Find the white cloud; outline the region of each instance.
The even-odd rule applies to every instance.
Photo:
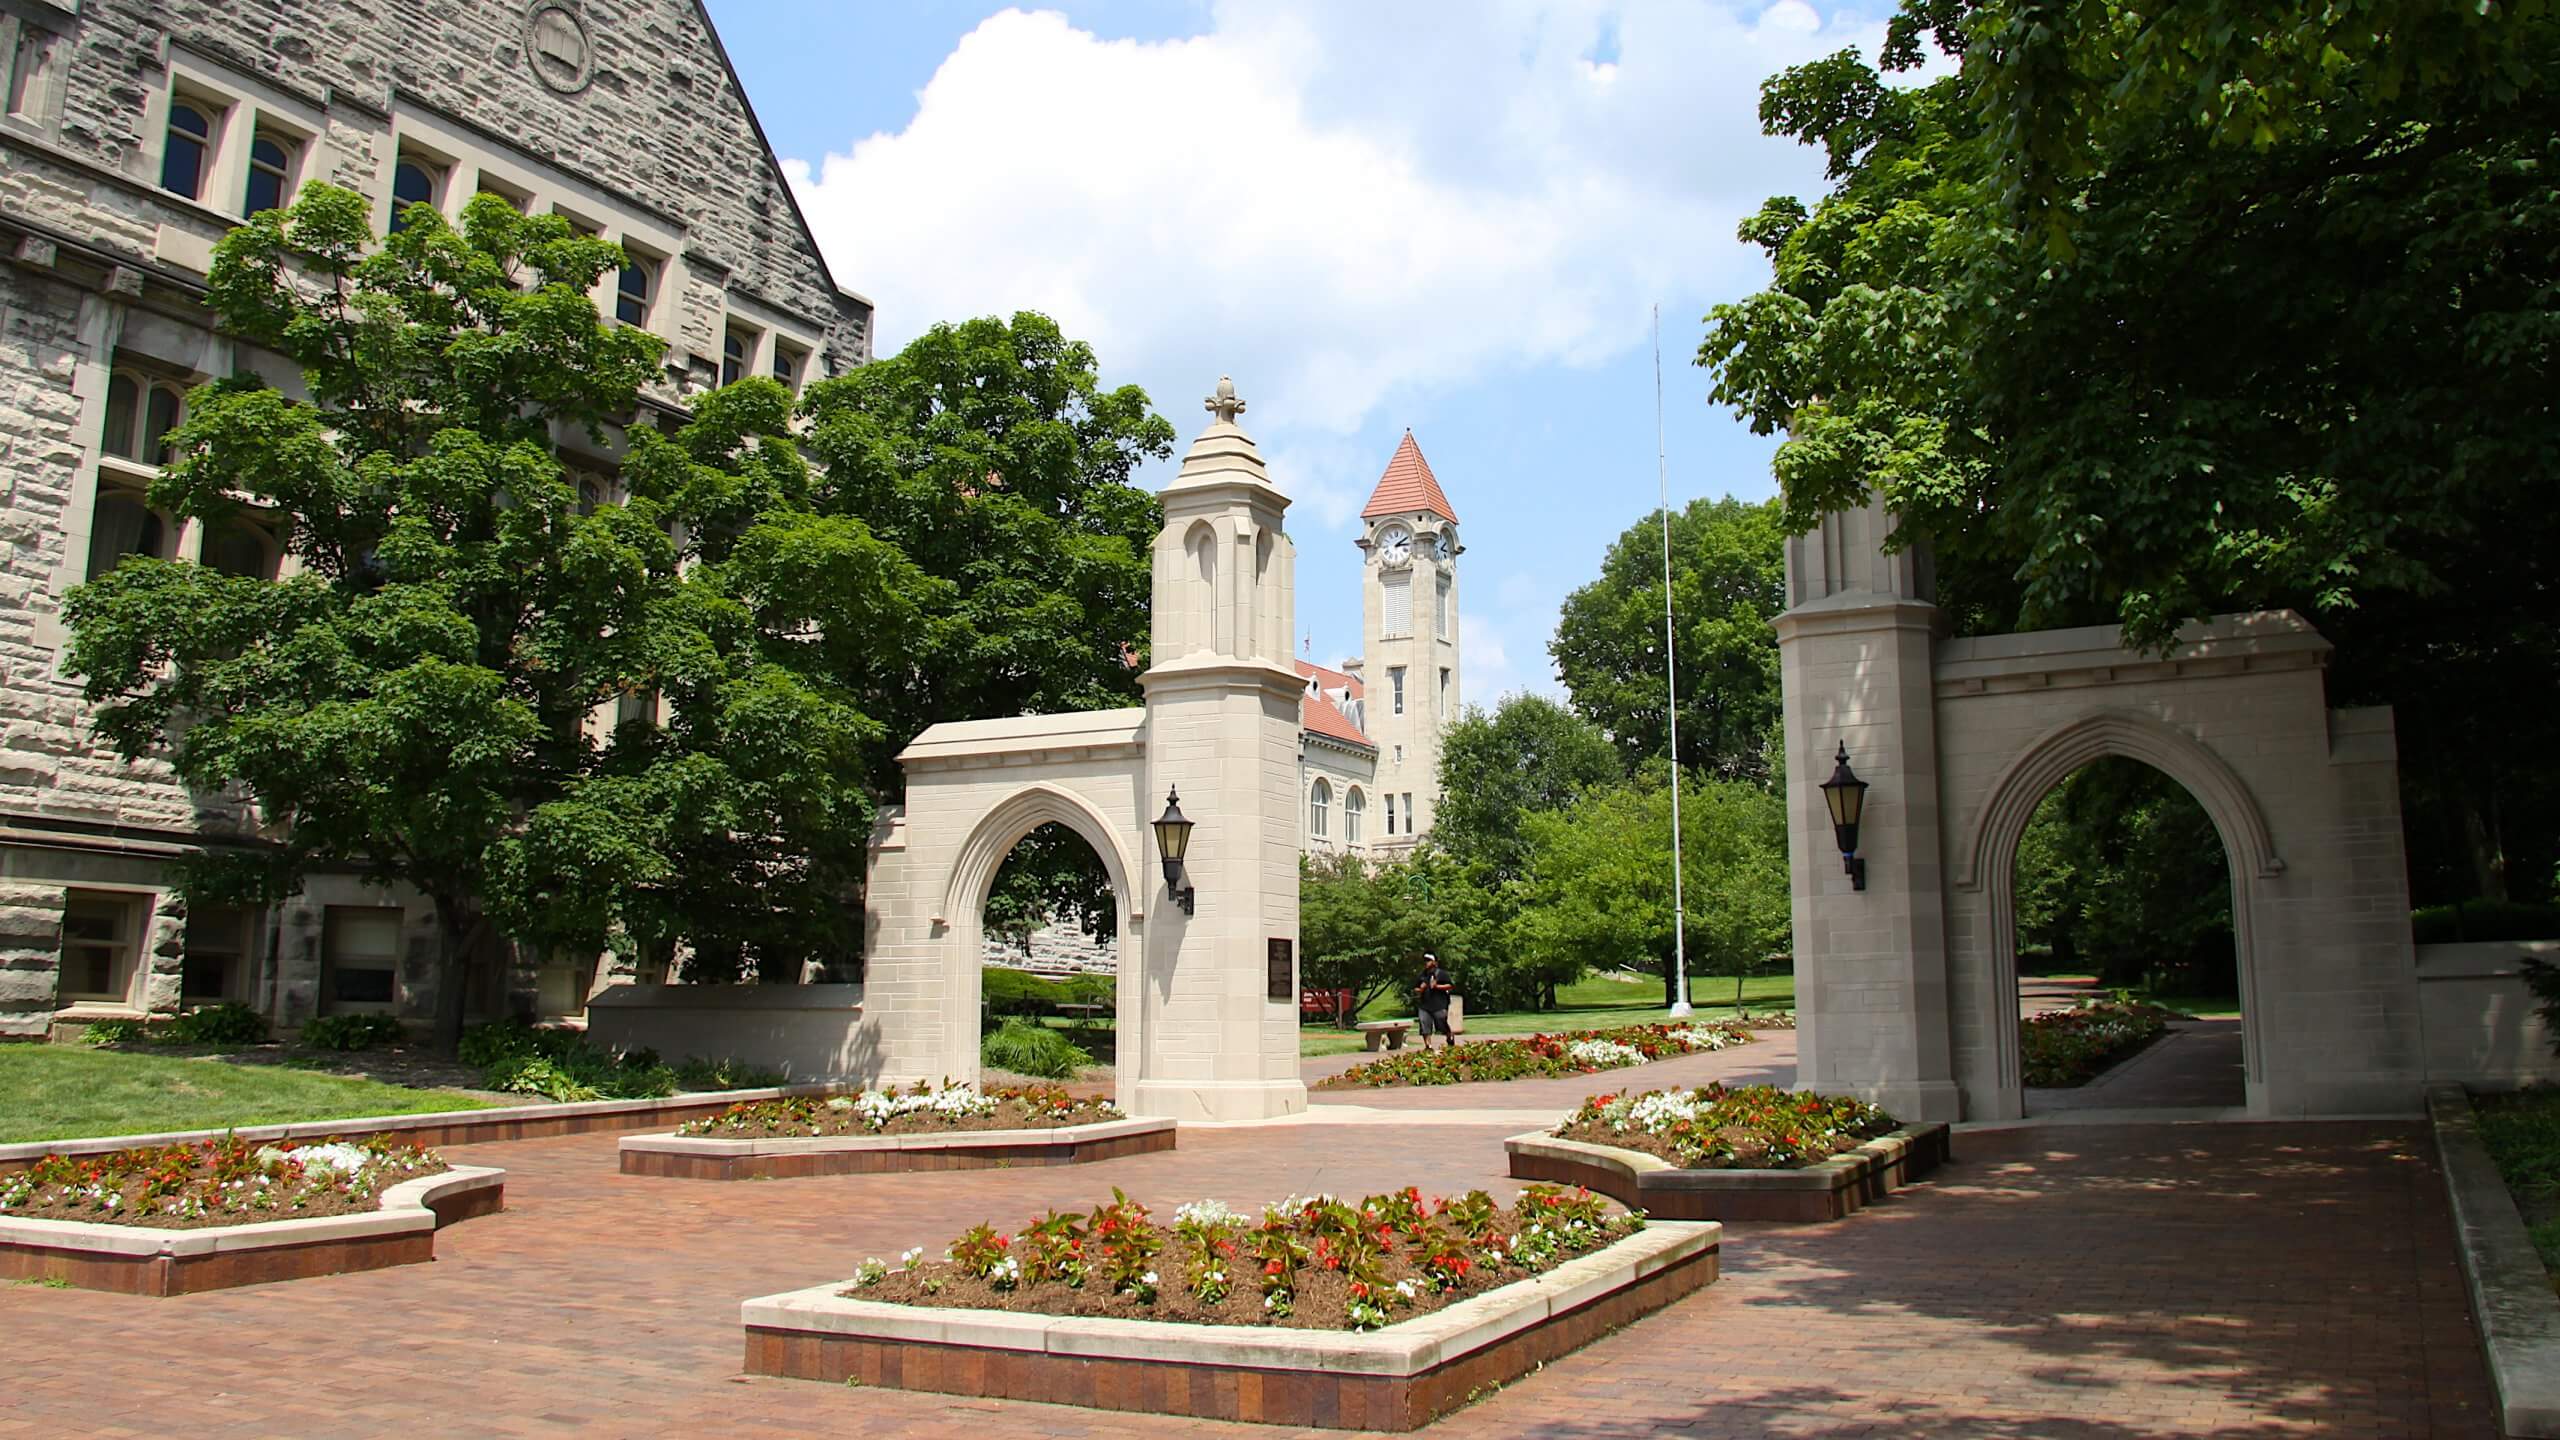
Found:
[[[1103,41],[1057,13],[1002,12],[968,34],[927,84],[908,126],[791,170],[805,207],[840,275],[878,301],[884,354],[934,320],[1036,307],[1097,346],[1109,380],[1137,380],[1188,433],[1195,397],[1226,372],[1253,403],[1247,422],[1275,459],[1276,477],[1331,529],[1346,526],[1384,457],[1338,451],[1346,436],[1384,409],[1495,373],[1598,361],[1643,343],[1647,301],[1690,312],[1759,283],[1758,255],[1731,242],[1734,224],[1770,193],[1818,189],[1818,166],[1804,149],[1757,134],[1758,84],[1786,65],[1877,36],[1826,25],[1807,4],[1499,0],[1437,6],[1321,0],[1287,6],[1221,4],[1206,35],[1168,42]]]

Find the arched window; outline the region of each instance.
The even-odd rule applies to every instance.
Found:
[[[167,463],[165,437],[183,418],[184,392],[177,383],[126,371],[116,371],[110,377],[101,443],[106,454],[153,465]]]
[[[200,199],[211,137],[211,116],[208,108],[189,100],[172,100],[166,129],[161,186],[188,199]]]
[[[108,390],[102,448],[110,454],[132,459],[135,453],[135,425],[140,402],[141,384],[135,377],[124,373],[112,374]]]
[[[616,317],[623,323],[634,326],[643,326],[647,324],[651,298],[655,287],[655,264],[644,257],[633,255],[621,270],[617,286]]]
[[[139,456],[134,457],[152,464],[166,464],[169,457],[165,436],[179,424],[182,414],[183,394],[174,384],[155,384],[149,389]]]
[[[739,330],[732,328],[725,333],[721,381],[725,385],[736,383],[745,374],[749,347],[747,337]]]
[[[203,548],[203,563],[209,568],[223,574],[263,580],[275,579],[278,567],[277,545],[271,533],[263,526],[236,517],[215,523],[206,537]]]
[[[94,580],[109,573],[127,558],[138,555],[165,559],[168,529],[159,515],[150,509],[139,492],[120,486],[101,486],[93,513],[87,578]]]
[[[1345,843],[1350,844],[1360,843],[1365,804],[1365,798],[1357,786],[1347,788],[1343,804],[1345,827]]]
[[[404,213],[409,206],[416,204],[435,204],[437,196],[439,173],[422,161],[403,155],[395,165],[392,193],[393,207],[390,228],[394,233],[405,227]]]
[[[1312,837],[1322,839],[1328,836],[1328,813],[1331,797],[1331,790],[1328,782],[1320,777],[1315,782],[1310,793],[1309,810],[1309,832]]]
[[[284,142],[262,131],[252,141],[249,157],[249,170],[242,214],[249,216],[284,206],[289,185],[292,151]]]

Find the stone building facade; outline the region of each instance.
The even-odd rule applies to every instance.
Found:
[[[77,686],[61,674],[63,594],[131,554],[150,554],[273,576],[289,565],[276,524],[180,525],[144,504],[160,444],[193,384],[247,370],[295,393],[292,368],[212,329],[201,305],[213,244],[231,225],[321,179],[374,197],[379,226],[412,201],[453,214],[482,190],[623,244],[634,263],[597,286],[598,307],[667,341],[666,366],[647,403],[654,413],[741,374],[770,374],[796,387],[870,358],[872,307],[830,275],[708,18],[695,0],[230,0],[0,0],[0,439],[0,1036],[43,1034],[62,1021],[171,1012],[183,1003],[241,1000],[286,1025],[333,1012],[432,1013],[433,922],[420,898],[346,876],[319,876],[281,907],[189,911],[170,883],[170,862],[202,846],[260,844],[260,820],[229,796],[191,794],[157,763],[126,764],[92,737]],[[473,1010],[577,1010],[595,979],[592,962],[520,963],[506,986],[472,997]],[[619,438],[560,437],[569,463],[599,495],[612,493]]]

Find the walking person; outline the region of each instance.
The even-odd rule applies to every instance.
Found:
[[[1427,1051],[1434,1033],[1442,1038],[1444,1046],[1453,1046],[1455,1042],[1448,1016],[1454,987],[1448,974],[1435,954],[1426,952],[1420,980],[1416,987],[1418,1022],[1423,1048]]]

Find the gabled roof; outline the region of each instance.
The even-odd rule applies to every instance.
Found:
[[[1365,686],[1360,678],[1347,672],[1324,667],[1299,658],[1293,662],[1300,677],[1318,680],[1325,690],[1348,689],[1355,699],[1365,696]]]
[[[1321,690],[1311,690],[1302,696],[1301,713],[1302,730],[1323,736],[1335,741],[1374,750],[1375,746]]]
[[[1384,514],[1428,511],[1454,523],[1458,518],[1408,429],[1361,514],[1364,519]]]
[[[1300,659],[1293,661],[1297,674],[1313,682],[1301,696],[1301,729],[1339,742],[1375,749],[1375,745],[1334,702],[1331,691],[1347,688],[1356,696],[1363,690],[1358,678]]]

